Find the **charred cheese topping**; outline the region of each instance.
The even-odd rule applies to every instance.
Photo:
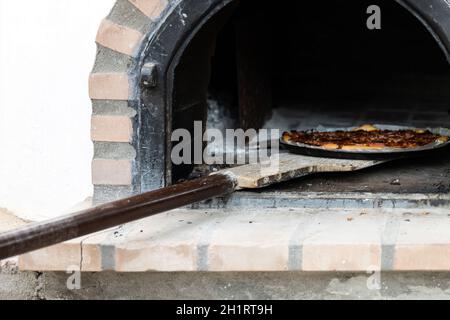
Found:
[[[356,150],[359,149],[375,149],[379,150],[385,148],[403,148],[401,149],[422,147],[435,142],[444,143],[449,141],[449,137],[434,134],[428,130],[416,129],[418,130],[381,130],[371,125],[365,125],[352,131],[316,132],[318,131],[299,131],[285,132],[282,139],[286,142],[300,143],[313,146],[322,147],[326,149]]]

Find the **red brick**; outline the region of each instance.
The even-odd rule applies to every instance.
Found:
[[[153,20],[158,18],[161,14],[163,10],[167,7],[169,1],[165,0],[129,0],[130,2],[146,15]]]
[[[91,123],[91,137],[93,141],[106,142],[131,142],[133,133],[133,127],[131,119],[127,117],[119,116],[93,116]]]
[[[104,20],[101,25],[98,32],[96,40],[98,44],[113,50],[130,56],[134,56],[138,53],[138,49],[140,46],[144,37],[144,35],[138,31],[127,27],[116,24],[108,20]]]
[[[92,177],[94,185],[132,185],[132,161],[128,160],[114,160],[98,159],[94,159],[92,165]]]
[[[129,100],[131,95],[130,84],[128,75],[125,73],[95,73],[90,75],[89,86],[90,98],[98,100]]]

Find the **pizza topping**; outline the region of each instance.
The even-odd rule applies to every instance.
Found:
[[[365,125],[364,125],[358,128],[354,129],[354,131],[365,131],[367,132],[380,131],[380,129],[372,125],[368,124],[367,124]]]
[[[365,125],[352,131],[339,131],[329,132],[307,131],[299,131],[285,132],[282,139],[286,142],[300,143],[330,149],[352,150],[365,149],[402,148],[404,149],[421,147],[435,142],[442,143],[448,142],[450,138],[446,136],[442,136],[434,134],[428,130],[382,130],[370,125]]]

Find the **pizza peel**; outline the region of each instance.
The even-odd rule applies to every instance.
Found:
[[[322,150],[316,147],[293,145],[285,145],[291,152],[282,152],[274,156],[270,164],[260,163],[240,166],[217,172],[205,177],[189,181],[139,195],[47,221],[33,224],[7,233],[0,234],[0,260],[53,245],[151,216],[202,201],[217,197],[225,197],[238,190],[263,188],[272,185],[316,173],[345,172],[360,170],[378,165],[382,163],[400,158],[420,156],[444,150],[450,142],[408,150],[396,150],[360,151],[344,152],[340,150]],[[450,136],[450,130],[439,128],[432,131],[443,135]],[[377,127],[395,130],[401,130],[407,127],[377,125]]]
[[[198,202],[217,197],[225,197],[238,190],[262,188],[282,182],[306,176],[314,173],[335,172],[349,172],[374,166],[383,162],[375,160],[350,160],[313,157],[288,153],[279,153],[269,165],[259,163],[241,166],[221,171],[199,179],[189,181],[139,195],[47,221],[33,224],[0,235],[0,260],[46,247],[118,226]]]

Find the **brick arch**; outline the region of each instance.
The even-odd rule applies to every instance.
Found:
[[[91,137],[94,144],[94,158],[92,164],[92,181],[94,185],[94,196],[97,201],[101,202],[123,197],[140,192],[135,177],[138,169],[136,156],[137,152],[138,108],[137,76],[139,72],[140,56],[149,34],[153,31],[170,7],[169,0],[118,0],[110,13],[101,23],[96,40],[98,46],[95,64],[89,80],[89,93],[92,100],[93,110],[91,129]]]
[[[142,100],[143,91],[139,83],[142,65],[147,61],[157,61],[160,74],[165,74],[169,68],[172,56],[187,39],[182,39],[185,32],[191,32],[207,10],[218,10],[231,0],[118,0],[109,15],[101,23],[96,40],[98,47],[95,64],[89,80],[89,92],[93,107],[91,135],[94,146],[94,158],[92,164],[92,179],[94,186],[94,197],[97,202],[109,201],[163,186],[166,182],[164,175],[165,150],[158,147],[164,144],[164,132],[155,137],[154,132],[146,133],[141,130],[141,123],[156,118],[155,125],[164,123],[165,100],[145,102],[158,107],[159,113],[144,108]],[[146,153],[162,153],[154,160],[148,160]],[[168,25],[175,30],[167,31],[162,25]],[[165,84],[161,84],[159,90],[165,91]],[[155,176],[146,179],[153,172]],[[160,98],[164,94],[154,94]],[[162,131],[166,128],[153,128]],[[195,7],[194,13],[189,11]],[[165,55],[164,50],[171,54]]]

